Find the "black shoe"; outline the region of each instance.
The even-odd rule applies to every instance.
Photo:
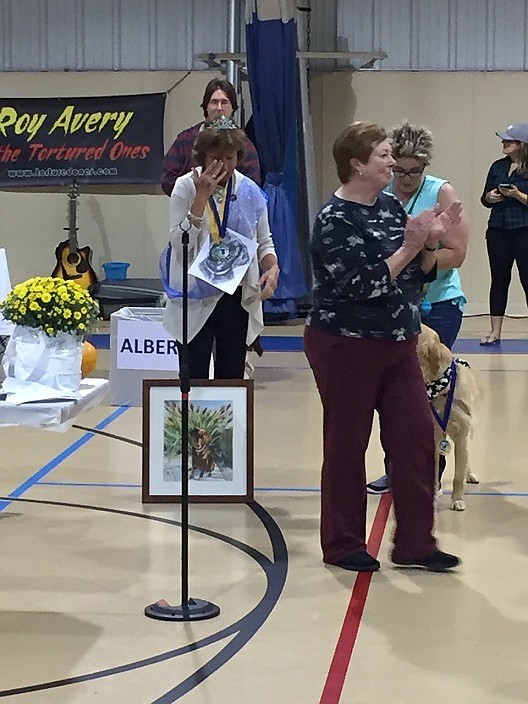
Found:
[[[361,551],[350,555],[334,563],[329,563],[347,570],[362,572],[372,572],[380,570],[380,562],[365,551]]]
[[[451,570],[455,568],[461,564],[461,560],[456,556],[437,550],[424,557],[413,560],[399,560],[393,557],[392,558],[393,563],[401,567],[421,568],[430,571],[439,572],[443,572]]]

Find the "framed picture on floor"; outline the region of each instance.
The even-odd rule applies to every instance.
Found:
[[[189,394],[188,409],[188,482],[190,502],[253,502],[253,415],[254,391],[253,380],[211,380],[193,383]],[[182,404],[179,380],[161,379],[144,379],[143,384],[143,433],[142,500],[147,503],[181,502],[182,446]]]

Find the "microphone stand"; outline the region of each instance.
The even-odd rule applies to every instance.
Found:
[[[189,432],[188,423],[189,415],[190,371],[188,363],[188,262],[189,228],[185,229],[184,220],[180,226],[182,231],[183,268],[182,313],[182,343],[180,347],[180,381],[182,425],[181,438],[182,445],[181,458],[181,596],[181,604],[177,606],[171,606],[164,598],[145,607],[145,615],[150,618],[160,620],[186,622],[209,619],[219,615],[220,609],[217,605],[201,599],[189,598],[188,581],[188,541],[189,525],[188,521],[189,505],[189,461],[188,452]]]

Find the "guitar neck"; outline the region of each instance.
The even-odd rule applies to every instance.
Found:
[[[74,181],[69,192],[68,224],[69,246],[71,253],[76,253],[78,248],[77,229],[77,201],[78,195],[77,186]]]

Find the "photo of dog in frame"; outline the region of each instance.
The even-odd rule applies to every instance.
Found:
[[[231,482],[233,478],[233,406],[229,401],[208,400],[210,401],[196,401],[189,404],[189,480],[211,480]],[[164,480],[169,481],[181,481],[181,403],[177,401],[165,401],[164,443]]]
[[[417,351],[421,369],[427,388],[435,425],[436,468],[435,481],[437,489],[439,485],[439,463],[440,455],[449,453],[452,440],[454,447],[454,475],[451,498],[450,510],[465,511],[464,490],[464,483],[477,484],[480,478],[470,470],[468,451],[468,442],[473,430],[475,407],[481,392],[476,373],[467,362],[454,356],[450,349],[441,342],[437,333],[422,323],[422,330],[418,339]]]
[[[195,428],[190,432],[191,446],[191,466],[189,470],[189,478],[194,478],[195,474],[200,478],[207,476],[211,476],[216,466],[215,457],[211,448],[212,434],[202,428]]]
[[[178,379],[143,379],[142,477],[142,502],[147,503],[180,503],[185,495],[193,503],[247,503],[254,501],[254,380],[201,380],[193,382],[186,403]],[[185,464],[185,475],[181,471]]]

